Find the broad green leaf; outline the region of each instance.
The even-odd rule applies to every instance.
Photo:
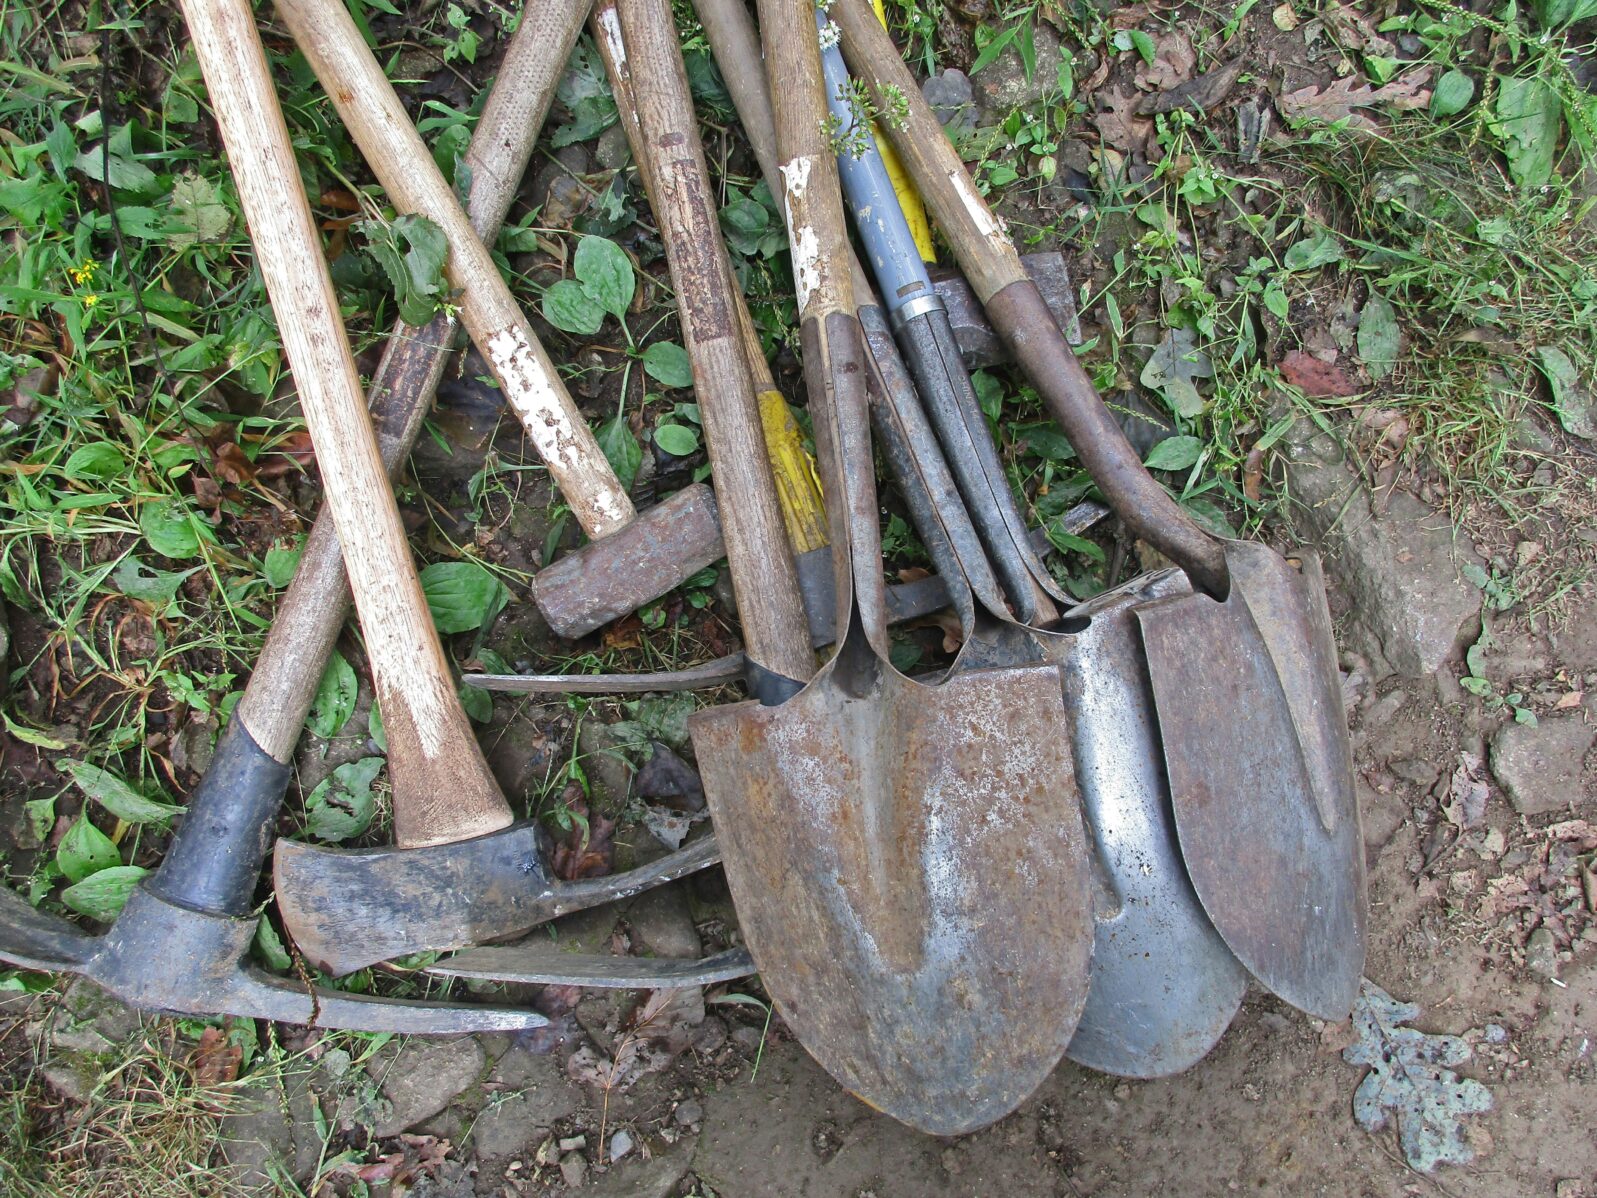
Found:
[[[267,914],[263,913],[258,919],[256,932],[253,943],[257,955],[268,967],[280,972],[288,970],[292,963],[290,955],[286,950],[281,937]]]
[[[1193,380],[1212,377],[1214,368],[1208,355],[1196,346],[1196,335],[1190,329],[1170,329],[1139,374],[1142,385],[1160,393],[1175,413],[1188,420],[1202,414],[1206,405]]]
[[[636,437],[632,432],[624,416],[618,415],[597,429],[596,438],[610,465],[624,489],[630,489],[635,479],[642,460],[642,449]]]
[[[1045,459],[1056,461],[1069,461],[1077,455],[1061,429],[1053,421],[1044,421],[1036,424],[1016,426],[1011,430],[1016,439],[1024,443],[1032,452]]]
[[[642,355],[643,365],[647,374],[666,387],[686,388],[693,386],[693,375],[689,356],[685,348],[675,343],[662,341],[650,345]]]
[[[446,635],[478,629],[493,619],[509,600],[509,590],[491,573],[477,562],[462,561],[431,564],[420,575],[424,593],[439,633]]]
[[[291,546],[274,546],[266,551],[263,560],[263,573],[268,584],[275,588],[285,587],[291,582],[297,569],[304,544],[303,538],[297,538]]]
[[[1150,469],[1170,471],[1188,470],[1196,463],[1202,453],[1203,443],[1200,438],[1193,436],[1174,436],[1163,439],[1153,446],[1145,460],[1145,465]]]
[[[565,332],[586,336],[597,333],[604,322],[605,309],[589,297],[582,284],[573,280],[560,280],[546,290],[542,302],[542,315],[551,325]]]
[[[1263,299],[1266,309],[1281,320],[1285,320],[1289,317],[1290,306],[1282,285],[1279,279],[1272,278],[1265,288],[1263,295]]]
[[[84,761],[66,759],[60,763],[87,797],[97,802],[113,815],[131,824],[155,824],[164,826],[172,815],[183,810],[179,806],[154,800],[139,791],[113,772]]]
[[[699,448],[700,441],[697,432],[687,426],[678,424],[665,424],[657,427],[654,431],[654,442],[662,451],[677,457],[688,457]]]
[[[63,474],[70,480],[92,479],[101,481],[116,478],[126,467],[126,460],[121,450],[114,444],[107,442],[97,442],[79,447],[68,458],[62,468]]]
[[[1394,57],[1368,55],[1364,57],[1365,68],[1370,77],[1378,84],[1386,84],[1396,75],[1402,64],[1400,60]]]
[[[426,217],[408,213],[391,221],[362,221],[353,226],[367,237],[367,249],[383,269],[393,288],[401,319],[412,325],[424,325],[433,317],[446,293],[444,267],[448,254],[447,238],[440,227]]]
[[[330,658],[321,678],[307,724],[311,731],[324,739],[330,739],[339,733],[352,715],[358,696],[358,681],[353,668],[340,652],[335,650]]]
[[[1018,24],[1010,27],[992,38],[982,49],[970,67],[969,73],[973,75],[994,61],[1017,35],[1019,28]]]
[[[81,815],[64,836],[56,852],[55,860],[63,875],[73,882],[78,882],[97,872],[121,864],[120,854],[115,844],[85,817]]]
[[[493,714],[492,698],[489,692],[478,687],[462,685],[458,688],[457,693],[463,709],[469,718],[476,723],[485,724],[491,721]]]
[[[1142,30],[1134,28],[1128,31],[1131,43],[1145,63],[1150,66],[1154,65],[1157,57],[1157,48],[1151,36]]]
[[[1103,562],[1107,559],[1103,547],[1088,539],[1067,531],[1060,522],[1056,521],[1049,524],[1046,531],[1049,541],[1061,552],[1078,552],[1098,562]]]
[[[1319,229],[1309,236],[1300,240],[1288,249],[1283,257],[1283,265],[1288,271],[1296,273],[1319,268],[1342,260],[1345,254],[1340,243],[1329,230]]]
[[[197,556],[200,546],[200,538],[193,515],[183,501],[173,498],[164,498],[145,502],[139,509],[139,522],[141,530],[152,548],[164,557],[180,560]]]
[[[173,602],[184,580],[204,567],[198,566],[180,571],[163,571],[148,567],[130,554],[119,563],[112,575],[112,582],[121,593],[131,598],[162,607]]]
[[[1392,304],[1380,293],[1373,290],[1362,309],[1357,331],[1357,354],[1373,378],[1380,379],[1391,373],[1395,365],[1400,345],[1400,334]]]
[[[114,921],[125,905],[133,889],[150,871],[142,867],[129,865],[117,865],[97,872],[63,891],[61,897],[63,903],[80,914],[105,923]]]
[[[44,844],[56,823],[55,798],[36,799],[23,802],[24,817],[33,847]]]
[[[1446,72],[1438,79],[1432,94],[1430,109],[1431,115],[1441,118],[1455,115],[1468,106],[1474,95],[1474,82],[1468,75],[1454,68]]]
[[[588,296],[606,312],[623,319],[633,299],[636,283],[632,264],[625,252],[614,242],[602,237],[586,236],[579,241],[574,257],[573,272]]]
[[[221,241],[228,233],[232,224],[232,213],[218,197],[215,185],[201,175],[185,174],[174,181],[172,195],[172,212],[184,228],[169,232],[168,239],[174,247],[182,248],[196,244]]]
[[[385,761],[384,757],[374,756],[339,766],[314,789],[306,801],[307,829],[318,839],[337,842],[361,835],[369,826],[376,810],[372,786]]]
[[[385,754],[388,750],[385,728],[383,722],[379,704],[374,700],[370,710],[368,721],[368,735],[373,742]]]
[[[1561,126],[1561,101],[1551,86],[1539,78],[1506,78],[1501,80],[1493,115],[1492,128],[1502,140],[1511,175],[1517,185],[1525,189],[1539,188],[1550,180]]]
[[[1552,346],[1538,346],[1536,352],[1539,364],[1550,385],[1553,409],[1565,431],[1589,440],[1597,437],[1597,409],[1591,391],[1583,380],[1575,363],[1559,348]]]
[[[109,183],[112,188],[140,194],[147,194],[156,190],[159,182],[155,172],[134,158],[131,149],[131,126],[123,125],[111,134],[108,155],[104,146],[96,145],[80,153],[74,161],[74,166],[92,180]]]

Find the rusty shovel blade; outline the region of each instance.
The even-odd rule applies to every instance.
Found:
[[[1065,1052],[1085,1000],[1093,933],[1085,844],[1069,746],[1057,670],[1040,667],[968,671],[937,686],[922,685],[883,667],[844,680],[844,651],[798,694],[779,706],[738,705],[701,711],[690,726],[741,926],[777,1008],[812,1055],[857,1097],[899,1120],[931,1134],[954,1135],[980,1128],[1009,1112],[1039,1084]]]
[[[1346,1019],[1359,986],[1365,955],[1367,907],[1362,839],[1335,650],[1317,558],[1305,553],[1301,572],[1262,544],[1227,542],[1225,559],[1233,585],[1224,603],[1196,594],[1154,601],[1137,609],[1157,710],[1179,839],[1187,868],[1205,910],[1233,953],[1266,987],[1291,1004],[1328,1021]]]

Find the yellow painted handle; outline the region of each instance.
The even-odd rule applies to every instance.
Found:
[[[871,133],[877,144],[879,152],[915,244],[923,260],[928,263],[936,263],[936,258],[929,221],[920,197],[891,144],[872,124]],[[872,6],[884,29],[888,27],[883,0],[872,0]]]
[[[780,392],[770,388],[759,393],[759,411],[767,450],[789,539],[796,555],[828,544],[828,530],[820,482],[813,460],[804,447],[801,431]]]

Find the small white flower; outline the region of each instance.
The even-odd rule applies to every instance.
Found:
[[[824,51],[829,50],[838,45],[840,40],[840,28],[828,22],[819,29],[818,37],[820,48]]]

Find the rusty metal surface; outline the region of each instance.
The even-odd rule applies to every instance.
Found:
[[[1342,705],[1325,601],[1316,568],[1302,575],[1266,547],[1231,541],[1226,547],[1234,585],[1224,604],[1199,594],[1163,599],[1137,609],[1162,733],[1178,834],[1188,869],[1205,909],[1232,951],[1261,982],[1285,1001],[1328,1021],[1346,1019],[1358,989],[1365,956],[1367,915],[1363,849]]]
[[[903,1122],[933,1134],[954,1135],[984,1126],[1012,1110],[1045,1078],[1066,1048],[1082,1001],[1092,937],[1085,850],[1067,740],[1055,734],[1065,720],[1057,673],[1051,669],[976,671],[932,688],[914,683],[883,667],[869,688],[850,696],[831,681],[836,658],[805,691],[777,708],[745,704],[697,713],[690,724],[706,793],[726,850],[725,868],[750,950],[783,1017],[812,1055],[855,1095]]]
[[[734,949],[702,958],[669,958],[605,957],[565,952],[544,937],[521,944],[475,948],[441,960],[426,970],[432,975],[529,984],[578,986],[600,988],[672,988],[710,985],[755,973],[754,961],[746,949]]]
[[[817,440],[839,557],[838,607],[847,614],[838,652],[804,690],[776,707],[747,703],[697,712],[689,723],[704,787],[725,850],[723,863],[750,950],[783,1018],[815,1059],[862,1101],[917,1129],[945,1136],[975,1130],[1007,1114],[1036,1088],[1064,1052],[1085,999],[1092,935],[1087,856],[1076,791],[1057,670],[1046,666],[971,671],[932,687],[907,679],[891,667],[876,647],[885,640],[878,531],[859,335],[851,318],[829,316],[824,344],[814,321],[802,329],[812,395],[836,399],[817,421]]]
[[[534,600],[552,630],[562,638],[577,638],[638,609],[725,555],[713,492],[703,484],[694,484],[642,512],[627,526],[544,567],[535,577],[532,588]]]
[[[1091,620],[1089,628],[1067,637],[1051,637],[1061,669],[1079,784],[1102,886],[1095,914],[1095,950],[1088,1002],[1066,1056],[1077,1063],[1117,1075],[1148,1078],[1175,1074],[1202,1059],[1223,1034],[1241,1005],[1248,974],[1226,946],[1202,908],[1185,868],[1171,815],[1154,704],[1132,608],[1163,595],[1189,592],[1184,575],[1169,570],[1143,577],[1071,613]]]
[[[293,979],[271,976],[247,963],[258,920],[204,913],[170,903],[142,886],[136,888],[108,934],[92,937],[62,920],[40,915],[7,888],[0,888],[0,959],[30,968],[78,973],[127,1004],[149,1012],[211,1016],[222,1014],[347,1030],[433,1034],[526,1030],[547,1025],[547,1018],[532,1010],[462,1003],[415,1002],[362,996],[310,987]]]
[[[715,864],[721,857],[715,836],[702,838],[643,867],[602,877],[565,883],[551,878],[540,855],[536,825],[521,823],[503,831],[465,841],[416,849],[327,850],[290,840],[279,841],[274,858],[274,885],[284,925],[307,960],[335,977],[381,961],[428,950],[445,950],[514,936],[552,918],[630,896]]]
[[[967,369],[972,371],[1008,361],[1010,356],[1008,348],[989,323],[979,301],[963,275],[957,269],[932,266],[929,270],[935,291],[944,302],[961,356]],[[1041,294],[1056,323],[1072,345],[1080,344],[1082,339],[1072,283],[1064,256],[1056,250],[1022,255],[1021,263]]]

